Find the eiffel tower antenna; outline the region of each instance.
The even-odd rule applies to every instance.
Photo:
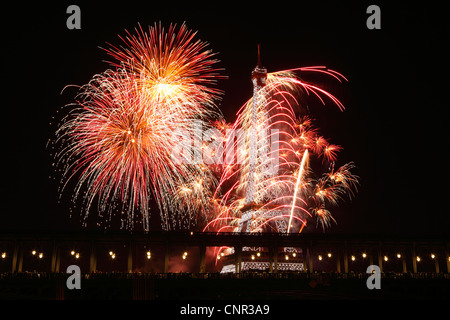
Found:
[[[257,62],[257,66],[260,67],[262,67],[260,53],[260,44],[257,45],[258,51]]]

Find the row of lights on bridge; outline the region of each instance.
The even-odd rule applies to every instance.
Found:
[[[251,260],[255,260],[257,258],[255,257],[260,257],[261,253],[257,251],[256,255],[251,255]],[[220,260],[224,255],[223,251],[216,258]],[[388,256],[384,255],[383,260],[387,262],[389,260]],[[322,255],[318,255],[318,260],[320,261],[324,260]],[[351,258],[352,262],[356,260],[356,256],[352,254]],[[366,253],[362,253],[362,255],[361,255],[363,259],[367,258],[367,254]],[[328,258],[332,258],[332,253],[330,252],[326,254]],[[431,254],[430,255],[431,259],[435,259],[436,255],[433,253]],[[399,260],[402,257],[400,253],[397,253],[396,256]],[[290,255],[286,254],[285,256],[285,260],[289,260]],[[421,260],[420,256],[417,256],[416,259],[417,262],[420,262]],[[296,252],[292,253],[292,257],[295,258],[296,256]],[[450,262],[450,257],[448,259]]]
[[[115,252],[111,251],[110,250],[109,255],[113,261],[116,257],[116,256]],[[150,250],[146,252],[146,256],[147,260],[150,260],[151,258],[151,252]],[[183,260],[187,259],[188,253],[186,250],[185,252],[183,252],[182,258]]]
[[[39,252],[39,254],[36,250],[32,250],[31,253],[32,255],[37,257],[41,260],[44,256],[43,252]],[[80,257],[80,253],[73,250],[69,253],[76,259],[79,259]],[[114,260],[116,257],[116,253],[113,251],[109,251],[109,254],[110,258]],[[182,256],[183,261],[184,260],[187,258],[189,252],[185,251]],[[150,260],[151,258],[151,251],[147,251],[146,254],[147,259]],[[1,257],[2,259],[6,259],[7,258],[7,254],[6,252],[2,252]]]
[[[36,250],[32,250],[31,253],[32,255],[42,259],[44,256],[43,252],[37,252]],[[69,253],[76,259],[80,259],[80,253],[73,250]],[[260,251],[255,254],[251,255],[251,260],[255,260],[256,258],[261,256]],[[109,251],[110,258],[114,260],[116,256],[115,252]],[[188,257],[188,252],[184,250],[182,257],[183,261]],[[151,251],[147,251],[146,254],[147,259],[150,260],[151,258]],[[1,257],[2,259],[6,259],[7,255],[6,252],[2,252]],[[223,251],[216,258],[220,260],[224,255]],[[384,255],[383,260],[387,262],[389,260],[388,256]],[[318,254],[318,260],[321,261],[323,260],[323,256]],[[421,259],[420,256],[416,256],[416,261],[420,263]],[[328,258],[332,258],[332,253],[330,252],[326,254]],[[435,259],[436,255],[433,253],[430,254],[431,259]],[[355,261],[356,259],[355,255],[351,255],[351,261]],[[367,256],[367,253],[362,253],[362,257],[364,260]],[[400,253],[397,253],[396,256],[399,260],[402,257]],[[285,256],[285,260],[289,260],[289,256],[287,253]],[[297,257],[295,252],[291,254],[293,258]],[[450,261],[450,257],[448,257],[449,262]]]
[[[388,256],[384,255],[386,256],[383,256],[383,259],[386,263],[389,259]],[[433,253],[430,254],[431,259],[435,259],[436,257],[437,256]],[[362,253],[362,255],[361,255],[363,259],[367,258],[367,254],[366,253]],[[355,255],[351,255],[351,260],[353,261],[357,260],[356,259]],[[421,260],[420,256],[416,256],[416,261],[418,262],[422,261]],[[399,259],[403,256],[399,253],[397,253],[396,256]],[[322,261],[323,259],[322,255],[319,255],[318,258],[319,261]],[[331,258],[333,256],[331,255],[333,254],[329,253],[327,254],[328,258]],[[450,257],[448,259],[450,262]]]

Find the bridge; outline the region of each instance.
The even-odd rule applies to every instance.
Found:
[[[172,248],[181,247],[187,252],[195,248],[197,253],[193,255],[197,261],[198,269],[190,272],[206,273],[206,248],[211,247],[234,247],[235,271],[239,273],[243,255],[248,254],[241,249],[246,246],[266,248],[270,258],[270,273],[277,273],[280,260],[284,257],[283,247],[293,247],[301,249],[305,272],[321,271],[321,266],[327,264],[329,272],[345,273],[354,272],[366,272],[362,269],[355,270],[358,261],[364,261],[363,266],[374,264],[379,265],[382,272],[392,271],[417,273],[425,270],[422,266],[427,264],[427,272],[450,273],[450,235],[337,234],[317,233],[288,234],[272,233],[223,233],[187,232],[152,232],[144,233],[120,231],[94,232],[85,230],[76,232],[38,231],[22,232],[6,231],[0,232],[0,260],[3,272],[20,273],[31,267],[30,255],[35,255],[38,260],[45,257],[46,263],[41,266],[45,272],[61,272],[61,260],[67,259],[69,250],[75,253],[71,248],[83,248],[83,260],[90,273],[104,271],[98,264],[98,258],[106,257],[108,248],[117,248],[121,253],[120,257],[123,264],[122,272],[137,272],[145,253],[150,248],[161,251],[156,260],[162,263],[160,272],[165,273],[169,272],[169,257],[175,254]],[[110,250],[108,255],[114,254]]]

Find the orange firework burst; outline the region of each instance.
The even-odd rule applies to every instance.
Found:
[[[176,25],[170,25],[167,34],[161,24],[149,28],[148,33],[144,32],[141,26],[136,30],[134,35],[128,32],[125,38],[121,37],[124,43],[121,47],[112,46],[105,51],[116,61],[109,62],[114,66],[126,69],[135,74],[143,74],[141,86],[144,90],[148,90],[157,99],[169,100],[171,104],[178,104],[194,108],[203,107],[215,107],[214,101],[222,92],[209,85],[216,84],[217,79],[224,77],[219,74],[220,69],[213,67],[219,61],[212,58],[216,55],[206,48],[208,44],[195,39],[196,32],[189,30],[184,23],[177,32]]]
[[[144,230],[149,229],[149,195],[153,194],[160,208],[164,228],[168,230],[172,226],[183,221],[188,224],[192,222],[191,210],[175,218],[175,211],[181,206],[172,199],[181,200],[186,207],[198,208],[199,192],[193,197],[186,194],[180,195],[180,188],[185,188],[195,180],[212,184],[214,180],[209,169],[196,164],[191,156],[201,152],[201,146],[191,143],[202,139],[202,131],[210,126],[210,121],[221,117],[213,102],[219,97],[219,91],[209,87],[218,77],[217,70],[211,68],[217,60],[212,60],[212,52],[203,50],[207,44],[193,40],[194,34],[183,25],[177,33],[172,25],[166,35],[161,27],[150,28],[148,35],[140,29],[135,36],[129,35],[125,41],[128,47],[114,48],[108,51],[117,61],[112,63],[116,68],[95,76],[89,83],[81,87],[76,99],[79,106],[71,111],[57,132],[58,140],[65,144],[58,154],[59,161],[64,167],[64,182],[79,174],[75,198],[80,194],[82,186],[86,184],[85,210],[87,218],[92,202],[97,198],[100,213],[109,209],[119,200],[128,212],[127,228],[132,228],[135,221],[135,213],[140,214]]]

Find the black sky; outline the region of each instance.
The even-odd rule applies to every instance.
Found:
[[[251,94],[250,74],[256,63],[256,45],[261,43],[262,61],[268,72],[303,66],[325,65],[344,74],[350,82],[339,85],[325,77],[321,83],[341,98],[347,109],[342,114],[333,106],[323,107],[319,104],[312,111],[323,135],[344,148],[340,155],[340,163],[355,161],[362,182],[356,200],[340,207],[334,216],[339,223],[327,232],[447,233],[450,222],[448,211],[447,116],[448,101],[445,97],[449,82],[444,70],[448,63],[448,50],[449,28],[439,7],[428,3],[415,6],[408,2],[395,5],[379,1],[339,2],[310,1],[245,3],[215,2],[197,4],[186,2],[123,1],[118,3],[102,2],[72,2],[17,4],[10,5],[2,22],[3,128],[3,175],[0,229],[46,229],[79,228],[79,219],[70,219],[65,204],[58,204],[57,183],[48,176],[54,176],[50,152],[45,145],[56,129],[51,117],[58,117],[61,106],[73,101],[75,91],[70,89],[60,94],[65,85],[87,83],[92,76],[107,69],[106,55],[99,47],[110,43],[119,44],[118,36],[140,24],[146,26],[160,21],[165,25],[186,22],[188,27],[198,31],[198,38],[209,43],[229,79],[219,81],[219,88],[226,92],[220,105],[227,121],[233,121],[237,109]],[[67,30],[66,25],[66,7],[77,3],[81,9],[81,30]],[[372,3],[381,7],[381,30],[368,30],[366,26],[366,9]]]

